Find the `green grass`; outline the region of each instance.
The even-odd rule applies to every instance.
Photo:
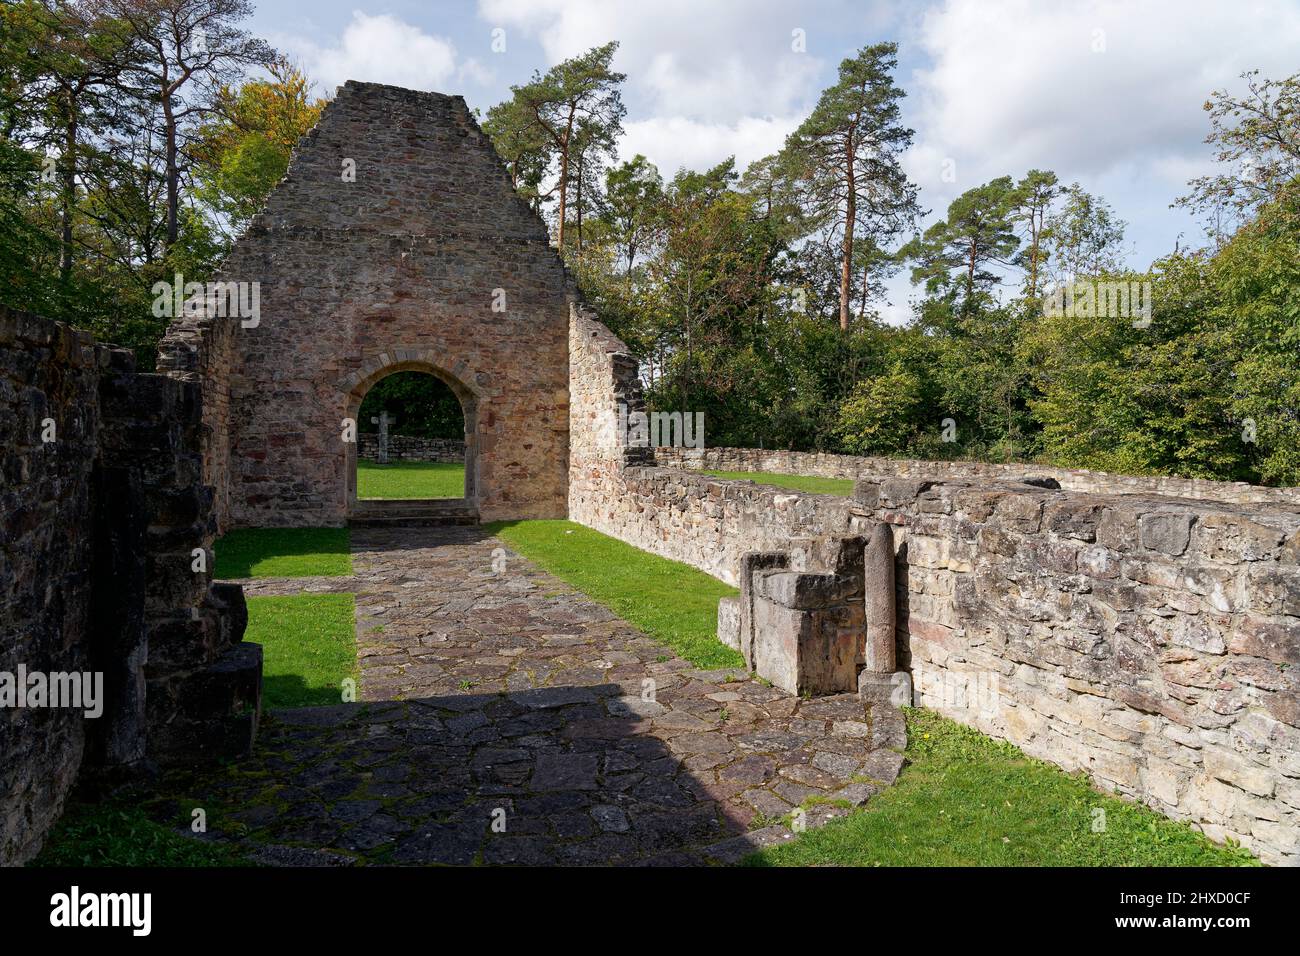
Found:
[[[489,528],[510,547],[595,600],[651,636],[676,650],[682,657],[703,668],[744,667],[741,655],[716,640],[718,599],[739,593],[736,589],[684,564],[658,557],[572,522],[559,519],[517,522],[497,522]]]
[[[854,480],[760,472],[743,472],[703,471],[701,474],[729,480],[750,480],[759,484],[763,484],[811,493],[844,496],[852,496]]]
[[[357,464],[357,494],[359,499],[396,499],[459,498],[464,497],[464,465],[459,463],[397,461],[383,466],[373,461],[362,459]]]
[[[908,709],[908,764],[894,785],[873,798],[865,809],[803,834],[790,843],[762,850],[745,860],[747,866],[1214,866],[1259,865],[1240,845],[1218,846],[1182,822],[1173,821],[1145,807],[1093,791],[1086,778],[1027,757],[1013,745],[995,740],[928,711]],[[1104,809],[1104,832],[1093,832],[1094,810]]]
[[[346,678],[357,678],[354,605],[354,596],[350,594],[303,595],[252,597],[248,599],[249,619],[246,640],[261,644],[264,650],[263,687],[263,706],[268,708],[328,705],[342,702],[341,682]]]
[[[73,802],[66,807],[63,816],[50,833],[41,852],[29,865],[57,867],[204,867],[248,865],[239,856],[221,845],[198,840],[154,821],[137,804],[118,800],[95,804]]]
[[[265,528],[235,530],[217,540],[214,546],[216,557],[215,576],[219,579],[261,577],[335,576],[350,574],[352,569],[348,528]]]

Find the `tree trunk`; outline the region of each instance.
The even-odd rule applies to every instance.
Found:
[[[562,253],[564,241],[565,223],[567,211],[567,192],[569,172],[569,153],[576,106],[571,105],[565,135],[561,145],[559,195],[559,219],[557,239],[557,247]]]
[[[162,98],[165,126],[166,183],[167,191],[167,218],[165,250],[169,250],[176,242],[178,238],[179,174],[177,152],[178,154],[176,121],[173,113],[171,97],[165,94]]]
[[[584,164],[580,155],[578,171],[576,201],[576,248],[581,253],[583,238],[582,232],[583,220],[583,197],[584,175]]]
[[[860,322],[865,322],[865,312],[868,300],[870,266],[864,266],[863,273],[863,288],[862,292],[859,316]]]
[[[842,250],[840,286],[840,309],[839,314],[841,331],[848,332],[850,319],[851,263],[853,248],[853,237],[856,215],[856,192],[854,158],[851,136],[845,139],[846,183],[847,189],[846,212]]]
[[[966,300],[963,306],[965,310],[969,310],[973,296],[974,276],[976,262],[977,242],[972,239],[969,245],[968,266],[968,270],[966,288]]]
[[[66,119],[63,178],[60,201],[61,231],[61,243],[59,269],[61,282],[65,284],[70,280],[73,264],[73,219],[75,202],[78,130],[76,100],[69,96],[69,111]]]

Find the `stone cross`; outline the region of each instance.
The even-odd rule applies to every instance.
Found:
[[[370,421],[379,425],[377,463],[382,464],[389,464],[388,450],[389,426],[396,424],[396,419],[389,416],[384,409],[378,417],[372,417]]]

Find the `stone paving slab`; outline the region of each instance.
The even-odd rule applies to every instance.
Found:
[[[271,712],[252,758],[194,784],[193,793],[210,799],[209,829],[266,862],[333,865],[348,861],[397,864],[672,865],[732,863],[757,848],[792,838],[788,815],[802,802],[814,798],[802,821],[813,827],[862,803],[897,775],[903,738],[901,714],[884,704],[869,706],[852,693],[801,701],[750,678],[741,670],[700,670],[475,527],[354,529],[354,575],[310,582],[356,592],[360,702]],[[261,580],[249,593],[291,593],[300,580]]]

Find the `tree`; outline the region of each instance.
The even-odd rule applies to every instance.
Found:
[[[1300,73],[1279,81],[1260,79],[1258,70],[1240,74],[1248,89],[1244,96],[1234,96],[1223,90],[1213,92],[1204,106],[1213,127],[1204,142],[1215,147],[1215,160],[1230,167],[1225,171],[1200,177],[1190,181],[1191,192],[1174,203],[1211,216],[1207,228],[1212,236],[1225,239],[1237,225],[1251,218],[1261,205],[1278,196],[1283,187],[1300,176]]]
[[[117,95],[116,85],[139,51],[120,22],[92,15],[84,6],[60,0],[27,0],[6,10],[5,23],[23,40],[30,63],[28,95],[40,104],[40,123],[44,132],[34,141],[38,148],[52,148],[58,152],[59,277],[64,286],[70,281],[76,249],[74,240],[85,138],[123,121],[128,110],[139,107],[138,101]]]
[[[1104,200],[1085,191],[1077,182],[1063,190],[1064,203],[1061,209],[1049,217],[1047,227],[1051,237],[1052,255],[1058,281],[1070,280],[1084,276],[1096,277],[1108,272],[1115,272],[1123,269],[1125,224]]]
[[[898,102],[905,94],[893,83],[892,72],[896,66],[896,43],[883,43],[866,47],[840,64],[838,82],[823,92],[815,110],[788,139],[784,151],[791,167],[795,170],[810,220],[836,240],[839,248],[839,321],[842,331],[849,328],[855,266],[872,261],[871,257],[855,258],[855,241],[860,237],[879,250],[911,228],[920,211],[916,200],[918,188],[908,180],[900,165],[901,154],[911,145],[913,132],[901,124]]]
[[[570,188],[579,168],[577,161],[587,153],[613,155],[613,145],[621,131],[625,109],[618,86],[627,78],[610,67],[619,44],[611,42],[552,67],[545,75],[536,72],[528,84],[512,86],[512,99],[490,109],[485,127],[516,178],[536,176],[538,187],[547,170],[555,166],[556,183],[552,190],[558,194],[557,247],[564,250]]]
[[[946,218],[936,222],[904,248],[903,254],[915,262],[911,277],[914,284],[924,282],[927,292],[954,295],[960,289],[963,313],[972,312],[1001,277],[988,269],[993,264],[1008,266],[1020,242],[1014,231],[1012,215],[1019,196],[1009,176],[1004,176],[965,192],[950,204]]]
[[[1217,334],[1218,361],[1228,355],[1234,360],[1231,369],[1222,375],[1231,409],[1218,431],[1243,440],[1256,479],[1288,486],[1300,485],[1300,180],[1282,187],[1276,198],[1262,205],[1256,218],[1238,231],[1214,257],[1209,272],[1215,305],[1210,320]]]
[[[711,348],[728,349],[734,345],[735,319],[754,306],[765,293],[765,246],[755,242],[751,198],[733,189],[737,177],[733,159],[729,159],[704,173],[680,172],[669,185],[664,210],[663,247],[648,268],[653,281],[659,283],[664,314],[662,347],[672,355],[677,406],[683,411],[692,410],[699,354]]]
[[[1047,254],[1049,237],[1048,222],[1051,208],[1062,191],[1055,173],[1035,169],[1028,172],[1015,188],[1014,197],[1011,201],[1011,219],[1023,228],[1025,244],[1015,259],[1016,264],[1026,271],[1025,290],[1025,298],[1035,302],[1040,297],[1042,267]]]
[[[131,69],[131,91],[151,96],[158,103],[166,195],[166,248],[176,243],[180,232],[180,195],[183,175],[190,164],[186,150],[197,124],[215,112],[220,90],[233,82],[245,67],[270,65],[277,57],[271,46],[236,26],[254,10],[248,0],[90,0],[91,8],[106,17],[120,20],[128,27],[144,51],[144,58]]]
[[[310,83],[302,71],[282,59],[269,66],[270,79],[250,81],[237,88],[223,87],[217,95],[217,114],[199,130],[193,149],[196,165],[197,195],[229,222],[235,233],[241,232],[255,214],[261,210],[274,186],[285,176],[294,145],[317,123],[325,101],[310,96]]]
[[[664,194],[663,181],[656,166],[638,153],[633,159],[609,170],[606,176],[606,192],[607,216],[622,259],[626,262],[624,273],[630,279],[638,257],[653,240],[658,228]]]
[[[840,407],[836,433],[848,453],[857,455],[892,454],[905,451],[911,443],[916,429],[915,422],[922,404],[922,384],[920,378],[897,363],[887,373],[860,381]]]

